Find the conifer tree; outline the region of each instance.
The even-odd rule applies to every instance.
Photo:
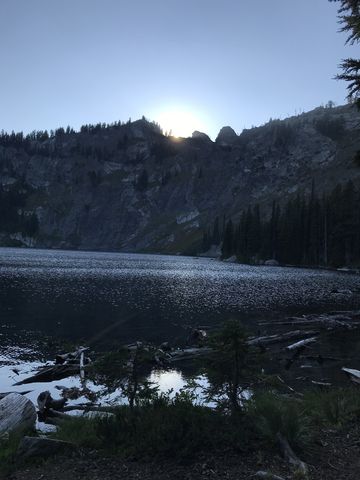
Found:
[[[336,1],[340,2],[339,13],[340,22],[342,25],[342,31],[348,33],[347,44],[353,45],[360,43],[360,0],[329,0],[332,1]],[[338,75],[337,78],[348,82],[348,99],[356,101],[359,108],[360,108],[360,59],[349,58],[342,61],[341,66],[343,73]]]

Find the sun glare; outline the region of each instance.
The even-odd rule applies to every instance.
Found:
[[[177,137],[190,137],[195,130],[204,131],[205,128],[204,125],[198,117],[194,114],[188,111],[182,110],[172,109],[174,110],[168,110],[161,112],[157,115],[156,115],[155,119],[160,125],[165,133]]]

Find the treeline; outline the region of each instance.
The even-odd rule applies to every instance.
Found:
[[[230,219],[220,222],[219,218],[215,218],[213,226],[204,233],[202,250],[206,251],[213,245],[221,245],[223,259],[235,255],[240,262],[258,264],[268,259],[275,259],[283,264],[329,266],[360,265],[360,191],[351,181],[344,185],[338,185],[330,194],[319,197],[313,187],[310,196],[299,195],[289,200],[282,208],[277,201],[273,202],[270,215],[264,215],[257,204],[241,214],[240,221],[236,224]]]
[[[57,129],[48,131],[46,130],[33,131],[25,136],[23,132],[14,132],[8,133],[3,130],[0,133],[0,146],[9,147],[21,147],[27,149],[35,141],[40,143],[51,139],[58,139],[70,135],[76,134],[77,133],[72,127],[68,126],[65,128],[61,127]],[[104,130],[120,128],[120,127],[131,124],[131,118],[127,122],[117,121],[110,123],[86,124],[81,126],[79,132],[89,134],[96,134]],[[153,121],[149,121],[143,115],[142,121],[146,122],[156,131],[161,134],[164,134],[159,124]]]

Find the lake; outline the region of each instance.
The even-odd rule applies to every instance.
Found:
[[[314,312],[324,312],[336,309],[357,309],[360,305],[360,276],[341,272],[294,268],[251,266],[222,262],[212,259],[175,256],[2,248],[0,254],[0,365],[18,364],[30,366],[53,357],[61,342],[90,345],[93,349],[104,350],[137,340],[157,342],[169,341],[174,344],[185,343],[189,326],[214,325],[230,318],[240,318],[248,328],[257,332],[259,320],[278,319],[287,315]],[[9,388],[13,379],[3,370],[0,376],[0,392]]]

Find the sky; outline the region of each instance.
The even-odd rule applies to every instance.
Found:
[[[189,135],[195,129],[205,131],[214,139],[222,126],[231,125],[238,134],[245,128],[262,124],[272,118],[282,118],[312,109],[331,100],[338,104],[346,103],[346,83],[334,80],[340,61],[354,53],[355,47],[345,46],[346,35],[338,32],[337,5],[326,0],[60,0],[0,0],[0,129],[29,132],[33,130],[53,129],[69,125],[77,130],[82,124],[134,120],[143,116],[161,123],[165,130],[172,130],[175,135]]]

